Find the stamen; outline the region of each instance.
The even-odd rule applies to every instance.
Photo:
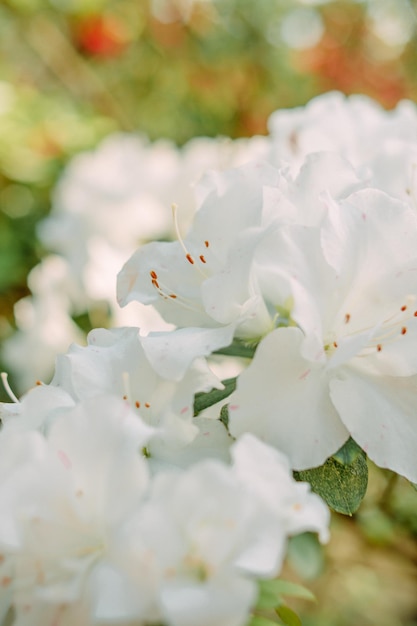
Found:
[[[171,206],[173,217],[174,223],[174,227],[177,238],[185,254],[186,260],[192,265],[196,264],[192,256],[185,246],[183,239],[180,233],[179,228],[177,214],[178,206],[173,202]],[[208,277],[198,266],[195,267],[205,279]]]
[[[123,387],[126,394],[122,397],[131,404],[130,399],[131,396],[130,381],[129,373],[125,371],[122,374]]]
[[[152,284],[157,290],[160,296],[166,300],[169,298],[177,301],[179,305],[188,310],[199,313],[203,312],[204,310],[202,306],[197,306],[192,302],[193,301],[172,292],[170,288],[165,285],[161,282],[159,282],[152,278]]]
[[[6,372],[2,372],[1,375],[2,382],[5,390],[10,399],[15,403],[21,403],[13,392],[8,382],[8,375]]]

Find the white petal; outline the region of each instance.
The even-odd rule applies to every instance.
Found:
[[[328,386],[328,376],[323,367],[304,359],[300,352],[303,336],[299,329],[291,328],[281,328],[267,335],[259,345],[252,363],[239,377],[236,391],[230,398],[229,410],[230,420],[229,427],[232,435],[237,436],[250,431],[262,440],[276,447],[289,457],[292,467],[296,469],[310,468],[321,464],[345,442],[349,435],[330,400]]]
[[[417,417],[416,410],[417,388],[417,377],[364,376],[350,368],[344,368],[330,383],[331,397],[344,423],[351,435],[377,465],[388,468],[404,476],[413,482],[417,482]]]
[[[143,338],[141,342],[146,355],[154,369],[162,376],[168,379],[179,381],[196,358],[210,355],[215,350],[229,345],[232,341],[235,324],[215,328],[186,328],[164,333],[153,333]],[[213,375],[209,382],[218,388]]]

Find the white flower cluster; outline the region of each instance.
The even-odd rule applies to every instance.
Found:
[[[55,252],[34,269],[28,280],[33,295],[16,303],[15,314],[18,330],[4,344],[2,356],[22,392],[32,386],[37,378],[50,379],[55,355],[65,350],[72,341],[80,342],[83,334],[71,318],[88,311],[94,326],[101,325],[109,314],[112,325],[140,325],[142,333],[170,328],[151,307],[134,302],[122,309],[117,305],[114,287],[117,272],[138,246],[149,240],[175,238],[170,204],[177,203],[179,227],[185,233],[189,227],[203,190],[195,189],[195,184],[206,170],[221,170],[261,159],[290,172],[294,179],[308,154],[320,151],[336,153],[337,157],[328,157],[329,164],[302,174],[292,190],[294,204],[307,203],[313,187],[317,197],[320,190],[339,191],[332,186],[334,177],[340,178],[338,159],[342,157],[351,164],[356,174],[349,172],[346,184],[354,184],[358,177],[364,184],[377,188],[414,205],[416,196],[417,120],[415,105],[410,102],[402,102],[389,114],[373,101],[363,96],[346,97],[335,91],[313,99],[305,108],[276,111],[269,120],[270,136],[245,140],[195,138],[179,149],[165,139],[150,144],[144,137],[125,134],[111,135],[94,151],[76,156],[64,172],[54,192],[51,215],[40,224],[39,236],[44,246]]]
[[[288,537],[307,530],[319,533],[322,542],[328,539],[329,511],[306,483],[295,483],[285,456],[248,434],[233,445],[221,421],[192,417],[193,394],[217,383],[203,361],[197,361],[175,380],[160,377],[151,366],[136,328],[92,331],[87,348],[74,346],[58,360],[56,375],[51,385],[38,385],[19,402],[2,406],[3,427],[0,436],[0,622],[11,609],[16,626],[115,624],[185,626],[244,626],[258,598],[257,580],[274,578],[281,571]]]
[[[152,362],[165,373],[230,345],[233,339],[257,347],[252,363],[239,375],[229,406],[231,435],[237,437],[249,431],[288,454],[293,468],[301,470],[320,465],[352,437],[378,466],[392,469],[412,481],[417,482],[417,424],[415,411],[417,394],[417,223],[415,178],[417,135],[417,108],[405,102],[389,114],[364,98],[343,99],[339,94],[329,94],[299,111],[274,113],[271,120],[273,147],[294,158],[289,167],[257,162],[224,172],[208,172],[198,188],[199,205],[192,226],[184,240],[178,231],[178,242],[152,242],[136,250],[118,276],[118,295],[121,306],[133,300],[152,306],[178,330],[162,332]],[[312,153],[312,147],[328,149]]]
[[[329,511],[305,483],[294,483],[290,471],[319,467],[351,437],[375,462],[417,482],[417,341],[417,230],[416,183],[417,109],[407,102],[388,114],[368,99],[331,93],[317,99],[301,110],[275,112],[270,121],[271,137],[240,144],[208,143],[201,153],[206,167],[227,151],[226,163],[247,162],[237,168],[208,171],[196,186],[194,219],[180,219],[188,203],[174,205],[171,232],[177,240],[143,242],[170,230],[158,215],[176,183],[183,186],[186,156],[200,149],[198,142],[179,153],[163,144],[144,147],[137,139],[124,136],[108,140],[96,153],[78,157],[55,192],[64,208],[43,226],[43,231],[74,233],[74,238],[61,237],[59,245],[66,259],[52,286],[41,270],[37,277],[45,292],[70,301],[82,290],[95,249],[99,262],[127,255],[116,286],[120,305],[138,301],[154,320],[150,326],[132,327],[92,330],[85,347],[74,345],[56,360],[55,374],[50,385],[39,383],[18,401],[0,405],[0,617],[11,614],[15,626],[105,624],[184,626],[245,626],[257,600],[258,581],[279,575],[288,537],[309,529],[327,541]],[[225,402],[224,387],[206,361],[216,353],[254,357],[243,364],[220,418],[216,397]],[[193,417],[199,398],[209,398],[217,413]],[[217,158],[206,156],[211,145]]]

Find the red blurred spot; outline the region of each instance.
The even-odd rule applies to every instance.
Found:
[[[75,35],[76,41],[80,50],[88,54],[105,57],[111,57],[116,56],[124,50],[129,40],[129,35],[125,26],[121,21],[114,16],[106,15],[95,15],[84,19],[79,22],[76,28]]]

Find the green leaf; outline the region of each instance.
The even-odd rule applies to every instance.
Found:
[[[236,377],[229,379],[223,380],[224,389],[220,390],[218,389],[214,389],[208,392],[203,392],[195,394],[194,403],[194,416],[198,415],[202,411],[207,408],[219,402],[230,395],[234,391],[236,387]]]
[[[235,340],[228,346],[215,351],[214,354],[219,354],[223,355],[239,357],[243,357],[252,359],[254,355],[256,350],[256,346],[248,345],[238,340]]]
[[[228,404],[224,404],[226,405],[223,405],[220,412],[220,416],[219,418],[226,428],[227,430],[228,428],[229,419]]]
[[[263,617],[264,616],[253,616],[251,620],[248,625],[249,626],[276,626],[277,623],[282,623],[271,619]]]
[[[283,602],[281,596],[285,595],[285,596],[301,598],[306,600],[315,601],[315,596],[310,590],[299,584],[280,579],[273,580],[265,580],[259,581],[259,593],[257,605],[257,608],[272,608]]]
[[[364,454],[359,454],[353,462],[347,465],[342,464],[340,461],[332,457],[325,462],[321,467],[295,472],[294,475],[297,480],[310,482],[312,490],[323,498],[329,506],[335,511],[343,514],[352,515],[359,507],[366,492],[368,480],[368,469],[366,459]]]
[[[333,458],[339,462],[344,465],[348,465],[353,463],[360,454],[364,456],[364,452],[356,442],[350,437],[345,444],[333,455]]]
[[[300,598],[306,600],[315,601],[316,599],[313,593],[302,585],[288,581],[280,579],[272,580],[262,581],[261,586],[274,591],[278,595],[283,595],[291,597],[295,597]]]
[[[288,561],[292,569],[305,581],[313,580],[319,576],[322,572],[324,567],[324,561],[323,548],[318,539],[316,534],[305,532],[290,538],[287,549],[287,555]]]
[[[16,616],[15,611],[13,607],[10,607],[3,619],[2,623],[1,621],[1,626],[11,626],[14,624]]]
[[[276,613],[287,626],[302,626],[302,623],[298,615],[291,609],[284,605],[282,605],[276,608]]]

